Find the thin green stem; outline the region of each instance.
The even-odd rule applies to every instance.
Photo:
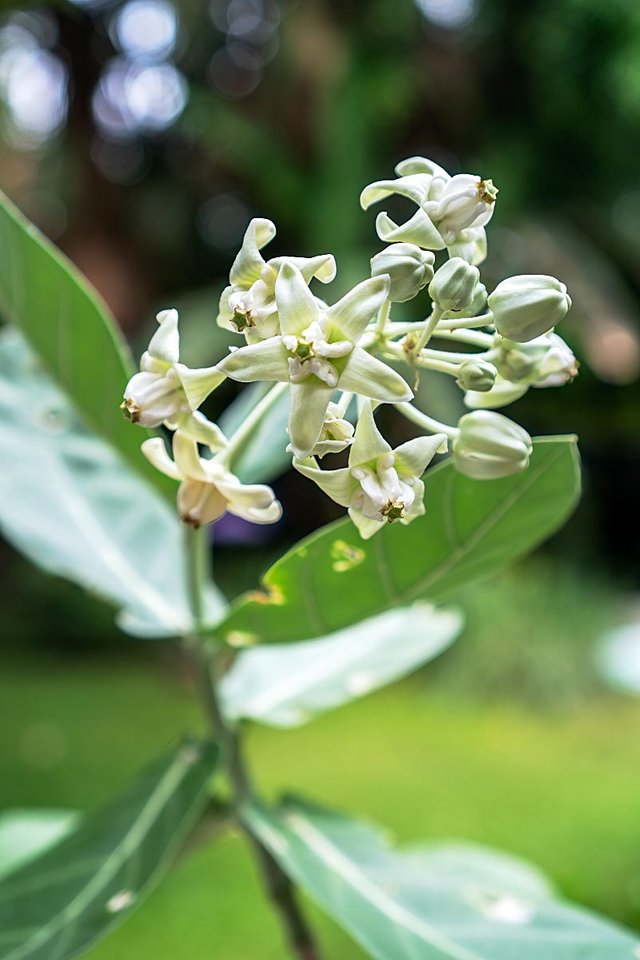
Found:
[[[459,432],[458,428],[443,423],[429,416],[416,408],[409,402],[396,403],[396,408],[408,419],[429,433],[443,433],[450,439],[455,439]]]
[[[203,604],[203,592],[207,575],[207,552],[203,531],[187,528],[187,585],[194,626],[188,645],[189,654],[206,714],[213,733],[220,746],[222,758],[232,791],[232,805],[238,824],[247,837],[256,857],[266,891],[280,918],[293,956],[299,960],[321,960],[313,935],[298,905],[293,885],[269,852],[247,828],[241,814],[242,810],[256,795],[237,730],[227,722],[219,698],[216,662],[204,637]]]

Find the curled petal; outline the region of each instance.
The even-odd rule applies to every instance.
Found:
[[[228,441],[221,429],[214,423],[210,421],[200,412],[196,411],[178,421],[176,425],[177,429],[183,434],[199,443],[207,446],[212,450],[222,450],[228,445]]]
[[[192,369],[181,363],[176,363],[174,368],[185,393],[190,408],[193,412],[198,408],[214,389],[224,381],[225,376],[215,367]]]
[[[281,266],[286,262],[298,268],[306,282],[309,283],[314,277],[323,283],[329,283],[335,278],[337,270],[335,259],[331,253],[310,258],[300,257],[287,257],[275,258],[269,261],[269,265],[278,272]]]
[[[447,449],[447,437],[444,433],[431,436],[421,436],[406,442],[395,449],[394,454],[394,462],[400,476],[404,474],[417,478],[421,477],[430,462],[437,453],[445,453]]]
[[[385,525],[384,521],[381,521],[367,517],[361,511],[356,508],[350,507],[348,513],[352,521],[358,530],[362,539],[367,540],[371,538],[376,533]]]
[[[308,456],[317,442],[323,427],[328,405],[335,389],[311,377],[301,383],[291,384],[290,393],[289,433],[291,444],[295,457],[302,460]]]
[[[395,168],[395,172],[402,177],[418,174],[428,174],[446,181],[450,179],[450,175],[444,169],[434,162],[426,158],[415,156],[404,160],[398,163]]]
[[[173,451],[174,459],[182,477],[207,482],[208,480],[207,473],[204,465],[199,456],[197,444],[193,438],[179,432],[175,432],[173,438]]]
[[[363,349],[356,346],[347,359],[339,380],[339,388],[344,391],[351,392],[382,402],[396,403],[412,399],[413,393],[404,378],[385,363],[372,356]]]
[[[308,327],[319,320],[320,312],[317,300],[310,291],[300,270],[290,262],[285,261],[280,269],[275,287],[277,307],[280,319],[281,334],[298,336]]]
[[[374,320],[388,296],[389,290],[389,280],[386,274],[368,279],[358,284],[338,302],[329,308],[328,315],[330,324],[334,328],[349,341],[357,343],[369,323]]]
[[[232,285],[247,288],[259,278],[265,262],[259,251],[272,240],[276,233],[275,225],[269,219],[255,218],[250,221],[244,236],[242,246],[231,268],[230,279]]]
[[[153,336],[148,347],[148,352],[152,358],[156,359],[168,364],[178,363],[179,354],[178,310],[173,309],[166,309],[157,314],[159,327]]]
[[[466,391],[464,398],[465,406],[472,409],[497,409],[508,405],[520,398],[527,392],[529,384],[517,384],[498,378],[494,386],[488,392],[472,391]]]
[[[146,440],[142,443],[141,448],[142,452],[149,462],[161,472],[170,478],[178,480],[182,478],[181,472],[173,461],[169,456],[164,441],[159,437],[155,437]]]
[[[392,195],[399,195],[411,200],[419,205],[429,199],[429,191],[433,177],[419,173],[394,180],[385,180],[377,181],[365,187],[360,196],[361,207],[366,210],[373,204]]]
[[[368,402],[362,409],[355,432],[354,441],[350,451],[349,462],[349,467],[352,468],[376,459],[390,452],[391,448],[387,441],[381,435],[375,423],[372,404]]]
[[[272,337],[265,340],[238,349],[233,351],[217,365],[218,371],[231,378],[243,382],[262,381],[288,381],[289,377],[288,368],[288,354],[280,337]]]
[[[333,500],[344,508],[349,506],[354,493],[357,489],[358,483],[352,476],[349,468],[342,468],[334,470],[321,470],[312,458],[302,461],[294,459],[293,466],[301,474],[311,480]]]
[[[424,210],[418,209],[414,215],[402,225],[397,224],[384,212],[380,213],[376,220],[376,229],[379,237],[387,243],[402,242],[412,243],[425,249],[438,250],[445,248],[445,243],[440,233]]]

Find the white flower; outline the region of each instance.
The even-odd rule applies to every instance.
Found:
[[[132,377],[125,390],[122,408],[131,421],[145,427],[152,428],[164,424],[174,428],[179,425],[204,442],[223,445],[225,441],[217,427],[195,412],[204,400],[224,379],[216,367],[192,369],[179,362],[178,312],[173,308],[156,314],[159,327],[141,358],[140,372]]]
[[[345,449],[353,443],[354,433],[354,425],[342,417],[339,407],[333,403],[329,403],[325,418],[319,438],[312,451],[311,456],[321,458],[328,454],[338,453]]]
[[[261,524],[277,522],[283,511],[270,487],[261,484],[245,485],[228,469],[224,453],[207,459],[199,456],[197,443],[179,431],[173,435],[173,461],[168,455],[164,441],[160,438],[147,439],[142,445],[142,452],[156,468],[171,478],[181,481],[177,497],[178,512],[182,521],[196,528],[215,521],[227,511],[252,522]]]
[[[484,227],[493,214],[497,191],[491,182],[469,174],[461,174],[451,177],[445,170],[426,158],[414,157],[397,164],[398,179],[377,181],[366,187],[361,194],[360,202],[364,209],[393,194],[405,197],[418,205],[418,211],[402,225],[398,225],[384,212],[378,215],[376,225],[378,235],[386,242],[409,242],[429,250],[448,249],[451,256],[459,256],[474,264],[482,263],[486,256],[486,238]]]
[[[458,426],[459,432],[452,444],[452,452],[455,465],[460,472],[474,479],[496,479],[511,475],[527,468],[532,448],[530,435],[519,425],[502,415],[489,410],[476,410],[461,417]]]
[[[259,251],[274,238],[276,231],[275,225],[267,219],[256,218],[251,220],[245,234],[241,248],[231,268],[230,275],[230,284],[221,295],[217,322],[219,326],[244,334],[250,344],[279,334],[279,321],[275,296],[275,286],[280,266],[285,262],[293,263],[301,272],[307,284],[315,277],[325,284],[334,279],[336,272],[335,260],[332,255],[322,255],[311,258],[295,257],[277,258],[265,261]]]
[[[368,539],[387,523],[399,522],[405,525],[424,513],[424,484],[421,477],[435,453],[446,451],[447,439],[444,434],[420,437],[407,442],[393,450],[380,434],[375,424],[371,403],[362,410],[355,433],[355,439],[350,451],[348,467],[331,471],[319,469],[313,459],[294,460],[294,467],[302,474],[312,480],[335,501],[348,509],[349,515],[364,539]]]
[[[366,279],[330,308],[322,304],[311,294],[299,269],[291,263],[283,263],[275,287],[282,334],[235,350],[218,365],[220,372],[243,383],[259,380],[289,382],[291,396],[289,431],[293,451],[298,460],[309,456],[320,437],[329,403],[336,388],[384,402],[399,402],[412,398],[412,392],[402,377],[381,361],[373,357],[358,344],[367,326],[376,316],[387,297],[389,281],[388,276]]]

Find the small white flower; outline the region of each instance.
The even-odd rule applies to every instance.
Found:
[[[414,157],[397,164],[398,179],[373,182],[363,190],[360,200],[363,210],[391,195],[397,194],[413,201],[418,207],[416,214],[399,226],[384,212],[378,215],[375,226],[379,235],[386,243],[401,242],[412,243],[429,250],[448,249],[451,256],[459,256],[473,264],[480,264],[486,258],[486,236],[484,228],[492,216],[497,192],[491,181],[469,174],[461,174],[451,177],[445,170],[426,158]]]
[[[312,457],[303,461],[294,460],[294,467],[302,474],[312,480],[337,503],[348,508],[349,515],[364,539],[368,539],[387,523],[399,522],[405,525],[424,513],[424,484],[421,477],[435,453],[446,451],[447,439],[444,434],[419,437],[405,443],[393,450],[379,432],[374,421],[372,405],[368,403],[363,409],[359,419],[349,457],[349,467],[330,471],[319,469]]]
[[[173,461],[168,455],[164,441],[160,438],[147,439],[142,445],[142,452],[156,468],[171,478],[181,481],[177,497],[178,512],[182,521],[196,528],[219,519],[226,511],[252,522],[261,524],[272,523],[280,519],[282,512],[281,506],[270,487],[259,484],[245,485],[228,469],[224,453],[208,458],[199,456],[197,442],[180,432],[173,434]]]
[[[336,272],[335,260],[332,255],[322,255],[310,258],[296,257],[281,257],[265,261],[259,251],[274,238],[276,231],[275,225],[267,219],[256,218],[251,220],[245,234],[241,248],[231,268],[230,282],[221,295],[217,322],[220,327],[244,334],[247,342],[252,343],[275,336],[279,333],[279,320],[275,294],[275,285],[280,267],[285,262],[293,263],[301,272],[307,284],[315,277],[325,284],[334,279]]]
[[[399,402],[412,398],[412,392],[402,377],[358,345],[365,330],[377,315],[388,294],[389,281],[387,275],[363,281],[333,306],[327,307],[311,294],[299,269],[289,262],[281,266],[276,286],[276,295],[282,334],[235,350],[217,366],[224,375],[243,382],[260,380],[289,382],[291,398],[289,432],[293,452],[299,460],[309,456],[320,437],[329,403],[336,388],[384,402]]]
[[[192,369],[179,362],[178,312],[173,308],[156,314],[159,327],[141,358],[140,372],[132,377],[124,392],[124,402],[120,405],[132,422],[151,429],[164,423],[173,429],[179,425],[205,442],[223,445],[225,441],[218,428],[211,424],[201,415],[196,416],[195,412],[204,400],[224,379],[216,367]]]
[[[311,456],[321,458],[328,454],[338,453],[345,449],[353,443],[354,433],[354,425],[342,417],[339,407],[333,403],[329,403],[325,418],[319,438],[312,451]]]

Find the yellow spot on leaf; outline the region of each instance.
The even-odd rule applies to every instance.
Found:
[[[362,549],[349,544],[341,540],[336,540],[332,546],[330,555],[333,561],[332,568],[335,572],[347,572],[362,563],[366,556],[366,552]]]

